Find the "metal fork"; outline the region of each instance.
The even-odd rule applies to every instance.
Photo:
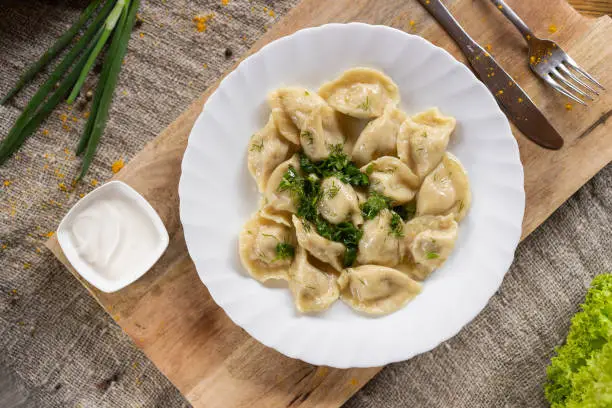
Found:
[[[599,95],[595,87],[606,90],[601,84],[583,69],[565,52],[554,41],[537,38],[528,27],[512,9],[502,0],[490,0],[517,28],[528,43],[529,51],[529,67],[533,71],[553,88],[562,94],[583,105],[587,104],[578,95],[584,99],[593,100],[593,95]]]

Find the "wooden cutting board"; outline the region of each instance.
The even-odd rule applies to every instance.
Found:
[[[136,283],[114,294],[105,294],[91,287],[70,267],[54,237],[46,244],[92,294],[155,364],[178,388],[195,407],[338,407],[378,372],[381,368],[341,370],[313,366],[284,356],[260,344],[231,322],[224,312],[216,306],[198,277],[186,249],[179,217],[178,185],[181,161],[190,130],[213,86],[141,152],[115,177],[133,186],[154,206],[164,221],[171,238],[169,248],[158,264]],[[447,4],[458,20],[476,40],[487,47],[497,60],[524,88],[565,138],[565,148],[556,152],[542,149],[526,139],[514,128],[525,170],[527,205],[524,222],[523,237],[529,234],[569,197],[612,159],[612,92],[607,92],[588,108],[573,106],[571,110],[565,109],[566,100],[544,85],[527,70],[525,45],[518,33],[487,0],[447,0]],[[258,41],[250,52],[254,52],[271,41],[305,27],[327,23],[356,21],[389,25],[423,37],[446,49],[461,61],[465,61],[452,41],[415,0],[304,0]],[[585,68],[612,91],[612,72],[608,63],[612,60],[612,20],[608,17],[589,19],[580,15],[563,0],[534,1],[528,0],[507,0],[538,34],[556,40]]]

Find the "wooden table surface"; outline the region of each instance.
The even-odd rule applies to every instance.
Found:
[[[598,16],[606,14],[612,15],[612,0],[568,0],[571,5],[580,12],[585,15]]]

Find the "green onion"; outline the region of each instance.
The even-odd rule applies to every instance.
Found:
[[[127,0],[124,9],[128,12],[123,12],[118,25],[116,28],[110,48],[104,64],[106,67],[102,70],[108,70],[104,83],[99,83],[98,88],[103,85],[103,89],[98,104],[91,127],[91,132],[88,137],[85,133],[82,138],[88,138],[87,145],[81,171],[77,179],[82,179],[86,174],[95,153],[101,135],[105,128],[108,115],[109,108],[121,68],[123,58],[126,52],[132,29],[136,19],[136,15],[139,5],[139,0],[135,0],[131,2]]]
[[[66,47],[72,40],[98,7],[100,3],[100,0],[94,0],[82,13],[79,18],[37,61],[33,64],[23,73],[14,86],[0,101],[0,104],[3,104],[13,96],[30,80],[40,71],[45,67],[52,58]]]
[[[94,44],[93,42],[80,57],[72,69],[61,82],[55,91],[35,114],[28,121],[20,132],[14,135],[13,142],[7,151],[0,156],[0,164],[13,154],[23,143],[38,127],[48,116],[52,111],[62,100],[66,95],[78,77],[80,72],[84,66],[88,55],[93,48]],[[96,38],[100,37],[103,32],[99,31]]]
[[[19,144],[19,135],[30,119],[31,115],[40,105],[52,90],[57,82],[62,76],[71,66],[83,49],[89,45],[94,37],[100,30],[103,21],[112,7],[114,1],[109,1],[92,22],[83,35],[57,66],[48,79],[40,88],[32,98],[18,118],[6,137],[0,145],[0,165],[16,150],[12,147],[14,143]]]
[[[70,95],[67,100],[68,105],[69,104],[73,103],[77,96],[89,72],[93,66],[98,56],[114,29],[124,8],[125,0],[118,0],[113,9],[108,16],[104,24],[104,30],[94,49],[91,53]]]

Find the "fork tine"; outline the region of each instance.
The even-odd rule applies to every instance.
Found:
[[[556,68],[558,69],[568,76],[574,81],[580,85],[587,89],[596,95],[599,95],[599,92],[598,92],[590,86],[582,81],[567,68],[562,63]]]
[[[560,85],[549,75],[545,75],[541,77],[549,84],[549,85],[562,94],[579,103],[586,106],[586,103],[578,98],[567,91]]]
[[[577,87],[569,81],[562,76],[557,70],[553,69],[550,72],[551,75],[563,84],[568,87],[576,93],[582,97],[593,101],[593,97],[592,97]]]
[[[572,68],[578,72],[591,81],[603,90],[605,90],[605,88],[596,80],[578,65],[570,56],[566,54],[564,59],[567,64]]]

